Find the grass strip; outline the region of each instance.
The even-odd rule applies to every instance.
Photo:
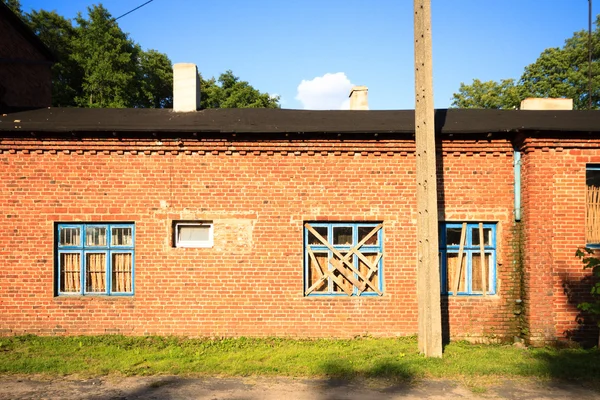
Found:
[[[321,339],[307,340],[272,338],[192,339],[176,337],[129,337],[111,335],[107,336],[57,337],[20,336],[0,338],[0,374],[38,374],[50,376],[75,375],[89,377],[115,374],[129,376],[156,375],[190,375],[324,377],[347,379],[363,378],[386,379],[396,381],[408,381],[426,378],[457,379],[503,376],[507,378],[526,377],[588,381],[597,380],[600,375],[600,354],[599,350],[539,348],[526,349],[499,345],[474,345],[461,342],[452,343],[445,347],[443,359],[429,359],[418,354],[416,338],[358,338],[347,340]]]

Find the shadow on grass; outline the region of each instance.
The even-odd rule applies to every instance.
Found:
[[[600,352],[596,349],[587,350],[581,349],[530,349],[531,357],[538,361],[536,368],[539,376],[545,376],[554,380],[563,380],[596,383],[596,391],[600,391],[600,382],[597,381],[600,376]]]
[[[329,360],[320,366],[322,374],[330,378],[336,379],[349,380],[378,379],[383,379],[398,382],[403,382],[408,383],[415,378],[414,374],[406,364],[399,361],[395,362],[385,361],[378,362],[372,367],[367,369],[361,368],[355,368],[347,364],[342,360]]]

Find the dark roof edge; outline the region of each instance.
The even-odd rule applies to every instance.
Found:
[[[325,134],[329,133],[348,134],[414,134],[414,110],[330,111],[251,109],[216,109],[204,110],[193,113],[177,113],[167,109],[95,109],[73,108],[43,108],[35,110],[10,113],[0,116],[0,132],[27,134],[31,132],[96,134],[103,132],[176,134],[181,133],[232,134],[240,133],[259,134]],[[439,109],[435,111],[435,125],[437,134],[475,135],[528,133],[600,134],[600,111],[518,111]]]
[[[17,31],[28,41],[49,61],[54,63],[57,62],[57,58],[52,52],[22,19],[17,16],[4,2],[0,1],[0,14],[4,14]]]

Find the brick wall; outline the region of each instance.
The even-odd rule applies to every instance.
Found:
[[[583,264],[575,255],[577,248],[586,246],[585,230],[586,163],[600,163],[600,153],[597,140],[561,139],[529,139],[524,142],[523,174],[524,184],[523,188],[524,228],[525,306],[531,343],[542,344],[564,339],[587,340],[595,336],[593,326],[586,315],[581,314],[576,305],[589,297],[590,285],[590,274],[582,269]]]
[[[5,139],[0,142],[0,260],[0,329],[3,334],[87,334],[120,333],[130,335],[251,336],[344,337],[366,334],[377,336],[411,335],[417,333],[415,177],[414,141],[397,139],[341,140],[336,137],[263,141],[258,138],[160,139]],[[514,265],[512,212],[513,202],[512,146],[505,140],[456,140],[443,143],[440,152],[440,217],[448,221],[498,221],[498,294],[485,298],[456,296],[444,300],[447,331],[453,338],[489,341],[513,336],[518,325],[512,305],[519,291]],[[384,221],[384,296],[361,298],[303,297],[303,221]],[[54,291],[54,223],[71,221],[133,221],[136,228],[135,296],[131,297],[56,297]],[[206,249],[172,248],[172,220],[211,219],[214,223],[214,247]]]
[[[484,298],[471,296],[448,296],[443,299],[443,320],[448,318],[449,335],[453,338],[490,341],[502,340],[517,332],[519,322],[514,313],[514,302],[519,296],[520,285],[519,272],[515,265],[513,207],[513,158],[512,149],[509,142],[472,142],[457,141],[445,143],[443,156],[438,158],[438,170],[443,172],[438,182],[438,203],[440,220],[453,221],[497,222],[497,295]]]
[[[0,36],[2,40],[0,44],[0,58],[13,61],[3,61],[0,65],[0,102],[11,107],[49,107],[51,103],[51,65],[42,54],[15,30],[13,26],[0,16]]]

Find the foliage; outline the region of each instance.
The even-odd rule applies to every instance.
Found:
[[[520,102],[520,89],[515,83],[514,79],[507,79],[500,82],[491,81],[483,82],[478,79],[474,79],[471,85],[460,84],[459,92],[453,95],[453,101],[452,106],[460,108],[478,108],[501,109],[512,109],[519,106]]]
[[[108,11],[100,5],[88,7],[88,19],[83,18],[80,12],[75,19],[78,25],[77,34],[73,43],[74,51],[73,57],[83,69],[84,74],[81,96],[75,98],[77,105],[85,107],[127,107],[135,103],[136,97],[136,83],[137,61],[140,49],[118,26]]]
[[[138,101],[136,107],[159,108],[171,108],[173,104],[173,69],[171,61],[165,54],[152,49],[150,50],[141,52],[139,56],[139,75],[137,79],[140,83]]]
[[[594,250],[587,248],[581,248],[576,250],[576,256],[581,259],[584,265],[584,269],[592,269],[592,275],[597,278],[591,289],[591,293],[595,300],[591,302],[583,302],[578,304],[578,308],[582,310],[593,314],[600,317],[600,259],[595,254]],[[596,324],[600,327],[600,319],[599,317]]]
[[[524,71],[519,80],[505,79],[498,82],[493,81],[483,82],[475,78],[471,84],[461,83],[459,91],[453,95],[452,106],[460,108],[492,108],[511,109],[519,106],[520,101],[528,97],[534,97],[573,98],[575,109],[588,109],[589,91],[588,34],[585,30],[574,33],[572,37],[565,40],[563,48],[549,48],[543,51],[535,62],[525,67]],[[592,70],[593,81],[592,86],[592,108],[597,109],[600,104],[600,70],[597,62],[600,57],[600,16],[592,34],[593,61]]]
[[[106,8],[101,5],[88,6],[86,17],[79,13],[73,22],[53,11],[38,10],[23,14],[19,0],[2,0],[18,14],[51,50],[58,60],[52,67],[52,106],[163,108],[173,107],[173,78],[172,63],[166,54],[151,49],[145,51],[121,29]],[[202,90],[202,108],[262,107],[279,108],[279,97],[260,92],[245,81],[241,80],[230,71],[226,71],[217,79],[201,80]]]
[[[201,87],[202,93],[201,104],[201,108],[279,108],[279,96],[272,96],[267,93],[262,93],[253,87],[246,81],[241,81],[239,77],[235,76],[231,70],[227,70],[226,72],[220,75],[217,82],[214,78],[207,80],[201,79]]]
[[[346,340],[332,339],[298,340],[279,338],[190,339],[173,337],[133,337],[111,336],[53,337],[20,336],[0,338],[0,374],[43,374],[49,376],[76,374],[80,376],[116,375],[197,374],[246,376],[250,375],[311,377],[366,378],[400,381],[418,380],[423,378],[464,379],[482,378],[494,381],[499,377],[515,377],[564,378],[592,382],[600,375],[600,354],[599,350],[565,349],[522,349],[511,346],[489,345],[472,345],[459,342],[451,343],[445,347],[443,359],[427,358],[418,353],[416,338],[380,338],[361,337]]]
[[[52,100],[53,106],[76,106],[75,98],[82,96],[82,85],[84,72],[81,66],[74,57],[74,41],[76,37],[77,30],[72,25],[71,21],[61,16],[54,11],[49,12],[44,10],[36,11],[34,10],[23,17],[25,21],[33,31],[48,47],[58,60],[52,67]]]
[[[22,7],[20,1],[21,0],[0,0],[4,3],[18,16],[22,18],[23,16]]]

